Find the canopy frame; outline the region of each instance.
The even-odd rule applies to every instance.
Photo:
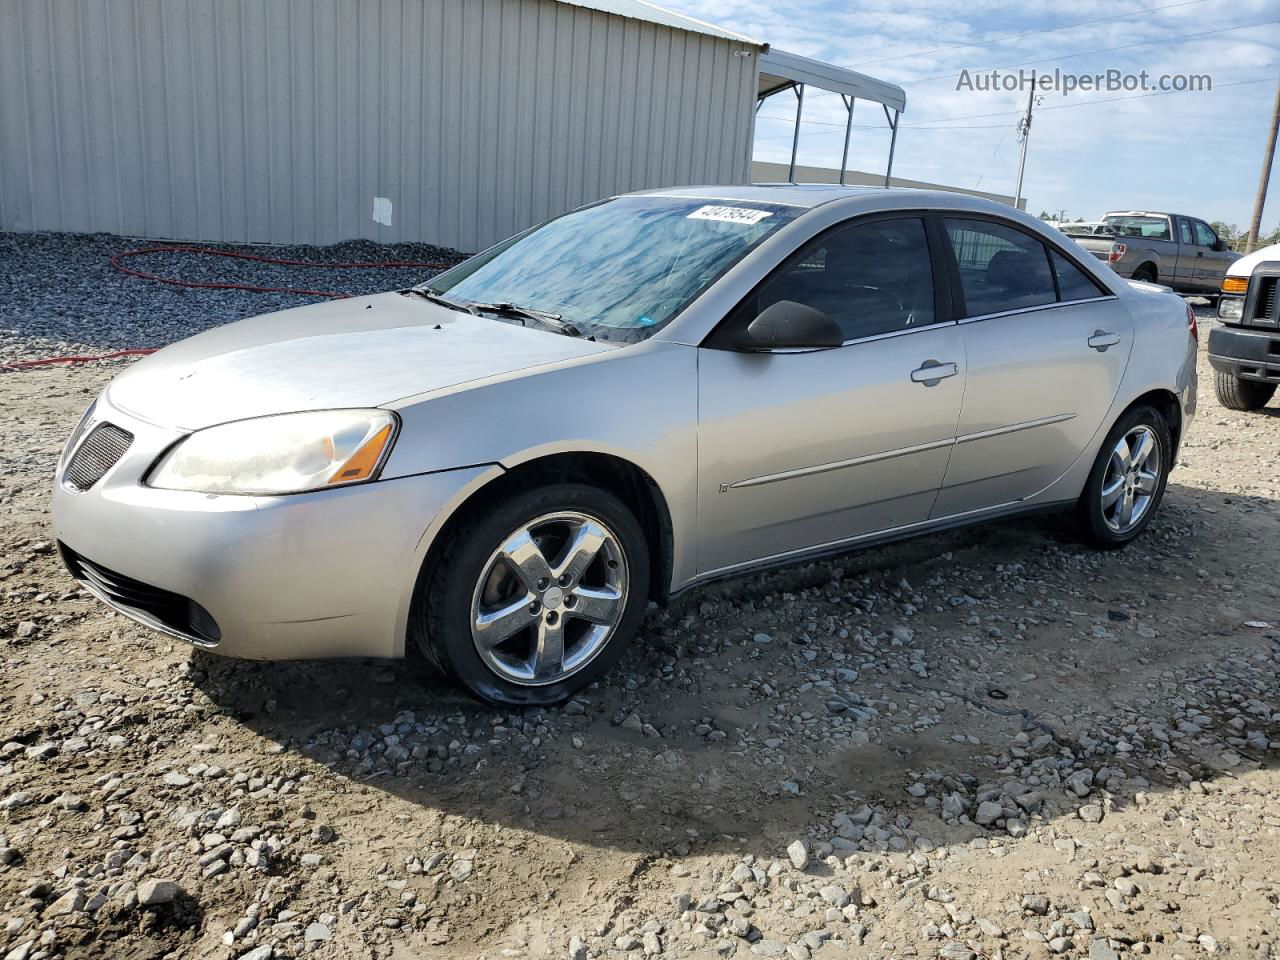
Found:
[[[788,176],[789,183],[795,181],[800,129],[806,87],[811,86],[838,94],[844,104],[847,116],[839,183],[845,184],[854,110],[857,98],[881,104],[891,135],[884,181],[886,188],[890,184],[900,117],[906,106],[906,94],[900,87],[854,71],[782,51],[772,49],[760,54],[757,90],[757,112],[766,99],[787,90],[791,90],[797,99]]]

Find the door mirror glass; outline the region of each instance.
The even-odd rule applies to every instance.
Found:
[[[844,341],[841,329],[828,315],[816,308],[790,300],[779,300],[762,311],[746,328],[746,338],[741,347],[749,350],[792,349],[827,349],[841,346]]]

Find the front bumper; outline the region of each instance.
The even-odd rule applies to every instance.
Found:
[[[485,466],[418,475],[304,494],[268,497],[215,495],[153,489],[140,481],[157,457],[182,435],[179,431],[150,424],[100,401],[93,422],[108,421],[135,434],[125,456],[83,493],[63,482],[61,463],[51,499],[55,533],[69,567],[92,593],[137,621],[220,654],[257,659],[402,655],[412,590],[426,547],[451,509],[498,468]]]
[[[1262,330],[1218,324],[1210,330],[1208,345],[1209,362],[1215,370],[1243,379],[1275,383],[1280,383],[1280,329]]]

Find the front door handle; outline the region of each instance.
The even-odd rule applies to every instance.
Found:
[[[955,376],[959,373],[958,363],[952,362],[940,362],[933,359],[928,359],[920,367],[912,371],[910,376],[913,382],[920,383],[927,387],[935,386],[943,379]]]
[[[1111,346],[1118,344],[1121,339],[1120,334],[1100,330],[1096,330],[1092,336],[1087,341],[1090,347],[1100,352],[1104,352]]]

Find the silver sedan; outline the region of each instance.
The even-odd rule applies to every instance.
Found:
[[[1150,524],[1196,406],[1195,320],[1178,297],[1119,279],[1041,222],[990,201],[934,192],[783,185],[673,189],[618,197],[571,212],[506,241],[414,289],[295,309],[223,326],[167,348],[122,373],[86,413],[65,447],[54,486],[53,509],[60,550],[71,573],[101,599],[136,620],[210,651],[253,658],[399,656],[416,647],[473,695],[498,704],[556,703],[600,677],[633,637],[647,605],[717,578],[984,520],[1041,510],[1073,510],[1083,538],[1103,548],[1125,545]]]

